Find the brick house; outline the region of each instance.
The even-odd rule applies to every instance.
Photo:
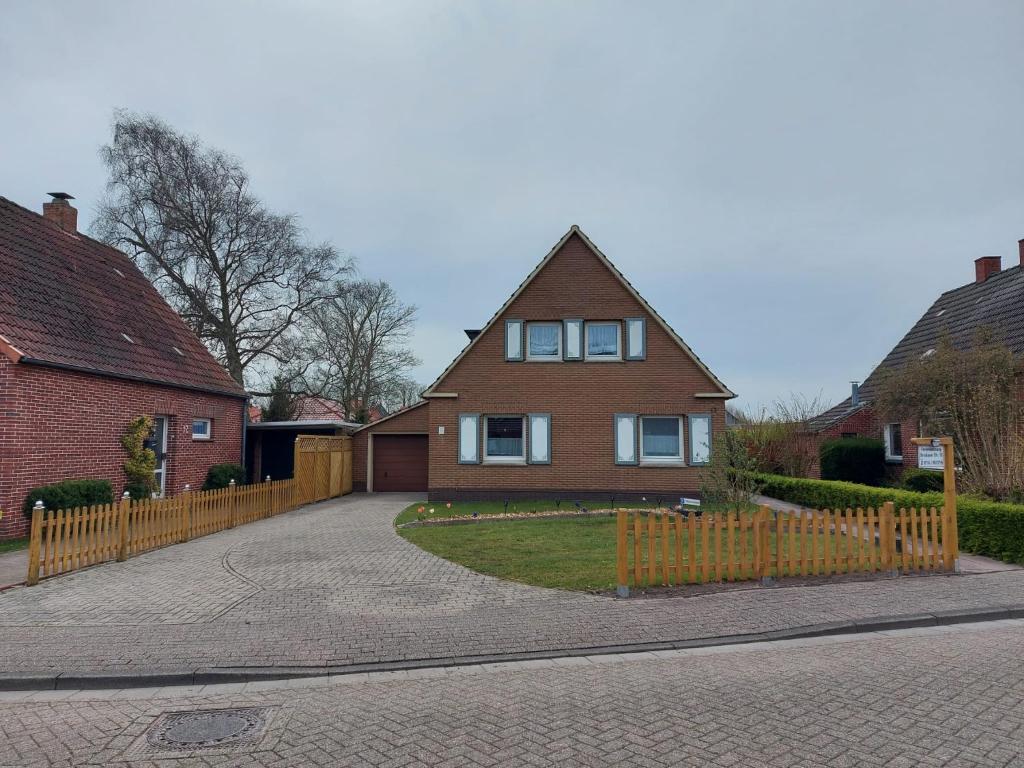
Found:
[[[820,441],[848,436],[874,437],[883,439],[887,462],[893,475],[899,475],[905,467],[917,467],[917,448],[912,442],[912,438],[921,436],[918,423],[911,421],[886,423],[871,406],[872,397],[884,371],[901,367],[912,360],[933,354],[941,338],[948,337],[955,346],[967,347],[981,328],[988,329],[1016,355],[1024,355],[1024,325],[1020,324],[1021,299],[1024,295],[1024,239],[1017,242],[1020,263],[1003,271],[999,255],[975,259],[975,278],[972,282],[946,292],[938,297],[916,323],[863,382],[852,386],[851,396],[811,420],[809,425]]]
[[[26,535],[28,522],[20,510],[30,488],[67,479],[109,479],[118,495],[126,483],[122,468],[126,455],[119,442],[129,422],[140,415],[151,415],[157,424],[153,437],[160,459],[156,477],[164,494],[178,493],[185,484],[201,485],[211,464],[241,461],[246,396],[127,255],[77,231],[77,213],[64,194],[54,194],[41,216],[0,196],[0,512],[0,539]]]
[[[393,490],[426,491],[430,500],[518,497],[598,498],[660,495],[668,498],[699,493],[701,468],[710,461],[712,437],[726,427],[725,401],[735,396],[650,306],[581,230],[573,225],[480,331],[468,330],[469,344],[423,394],[424,400],[354,432],[354,485],[373,491]]]

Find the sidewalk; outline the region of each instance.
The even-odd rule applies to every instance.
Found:
[[[28,550],[26,548],[10,552],[0,553],[0,590],[13,585],[21,584],[26,580]]]
[[[1022,566],[960,551],[959,559],[961,572],[965,574],[973,574],[996,573],[1006,571],[1022,570]],[[752,500],[759,505],[766,505],[775,510],[786,512],[798,512],[805,508],[799,505],[760,495],[755,495]]]

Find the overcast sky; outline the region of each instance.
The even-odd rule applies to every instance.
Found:
[[[6,0],[0,24],[0,194],[37,210],[50,190],[74,194],[87,227],[106,180],[96,149],[108,139],[114,108],[149,111],[244,160],[258,193],[275,209],[299,213],[313,240],[328,240],[359,261],[363,273],[391,281],[404,299],[420,307],[415,347],[424,362],[414,375],[428,384],[466,343],[461,329],[480,327],[572,223],[580,225],[749,409],[795,392],[835,401],[846,395],[850,379],[863,379],[940,292],[973,280],[973,258],[1002,254],[1004,266],[1017,264],[1016,240],[1024,235],[1024,15],[1023,2],[559,2],[59,2]]]

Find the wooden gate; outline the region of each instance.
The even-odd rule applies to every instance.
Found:
[[[296,439],[294,451],[294,474],[298,504],[310,503],[346,494],[352,492],[352,447],[351,438],[347,436],[327,436],[299,435]]]

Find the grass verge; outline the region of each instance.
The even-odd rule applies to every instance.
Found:
[[[10,552],[25,549],[29,546],[29,539],[26,537],[24,538],[13,539],[4,541],[0,541],[0,553]]]

